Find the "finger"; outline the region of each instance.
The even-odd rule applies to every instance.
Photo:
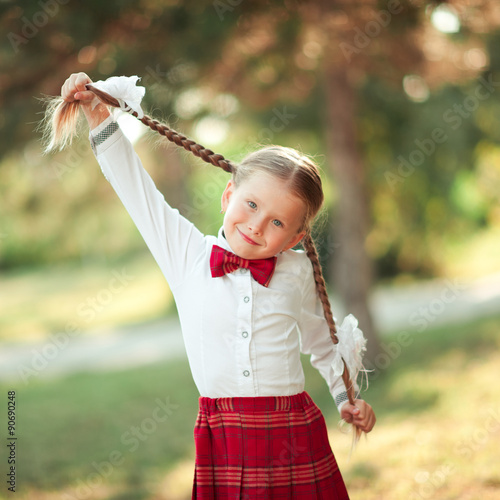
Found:
[[[95,98],[95,94],[93,92],[89,91],[85,91],[81,92],[80,91],[75,93],[73,97],[74,97],[75,100],[84,101],[91,101]]]
[[[343,407],[342,408],[341,414],[346,417],[349,416],[359,415],[359,408],[356,406],[354,406],[349,403],[345,403]]]
[[[76,75],[75,86],[78,91],[84,91],[86,90],[85,85],[89,83],[92,83],[92,80],[84,73],[79,73]]]
[[[61,96],[64,100],[69,101],[74,101],[74,96],[76,89],[75,89],[70,76],[65,82],[61,88]]]
[[[63,99],[70,102],[75,100],[75,93],[82,91],[86,91],[85,85],[88,83],[92,83],[91,79],[84,73],[74,73],[65,81],[61,89],[61,95]],[[86,98],[84,95],[83,97],[84,101]]]
[[[365,432],[370,432],[373,428],[375,424],[376,420],[375,416],[372,410],[363,418],[354,419],[354,424],[358,426],[360,428]]]

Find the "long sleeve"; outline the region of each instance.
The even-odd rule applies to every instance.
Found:
[[[178,211],[169,206],[142,165],[130,142],[124,135],[111,116],[90,133],[91,145],[105,177],[110,183],[122,202],[142,236],[172,289],[178,286],[195,267],[205,246],[204,235],[189,221],[180,215]]]
[[[312,266],[304,284],[304,290],[302,308],[298,324],[300,330],[301,342],[301,352],[305,354],[311,354],[310,361],[313,367],[317,369],[325,380],[328,386],[339,412],[340,412],[343,405],[347,400],[347,395],[345,386],[341,377],[334,375],[332,364],[337,347],[333,344],[324,314],[322,305],[317,293]]]

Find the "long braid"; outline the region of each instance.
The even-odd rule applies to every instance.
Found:
[[[308,231],[302,240],[302,244],[312,264],[317,293],[322,303],[324,314],[326,320],[330,331],[331,338],[334,344],[338,344],[337,332],[326,287],[321,265],[319,261],[318,253],[312,237],[310,231]],[[349,403],[354,406],[355,404],[355,389],[350,377],[350,373],[344,360],[343,359],[344,367],[342,377],[347,393]],[[354,440],[357,441],[362,432],[359,428],[355,426]]]
[[[70,143],[75,131],[76,122],[78,115],[79,102],[67,102],[59,98],[54,98],[49,104],[46,116],[47,127],[50,131],[50,143],[46,150],[55,149],[58,145],[61,149],[66,145]],[[137,112],[127,109],[127,111],[151,129],[159,133],[172,142],[190,152],[204,161],[222,169],[227,172],[234,174],[237,168],[235,164],[183,135],[147,115],[139,118]],[[324,313],[330,332],[331,338],[334,344],[338,344],[337,332],[316,247],[309,230],[302,241],[306,253],[312,263],[317,292],[323,306]],[[87,84],[86,89],[93,92],[104,104],[114,107],[121,108],[120,104],[117,99],[98,89],[91,84]],[[350,404],[355,405],[355,389],[350,377],[349,371],[344,360],[344,368],[342,377]],[[362,431],[355,426],[354,440],[358,439]],[[319,174],[313,169],[308,170],[314,174],[321,185]]]
[[[170,141],[190,152],[204,161],[222,169],[229,173],[233,173],[235,166],[221,155],[215,153],[211,150],[206,148],[192,140],[147,115],[144,115],[143,118],[139,118],[140,121],[151,129],[166,137]],[[111,106],[121,108],[118,100],[106,93],[98,89],[91,84],[87,84],[86,88],[91,91],[104,103]],[[128,112],[138,118],[137,112],[133,111]]]
[[[50,131],[45,134],[50,136],[49,143],[46,149],[47,152],[58,147],[61,149],[70,144],[75,132],[79,109],[79,101],[68,102],[59,97],[48,101],[48,108],[46,114],[46,128]],[[139,119],[136,111],[126,110],[151,129],[159,133],[172,142],[190,152],[204,161],[220,168],[229,173],[233,173],[236,168],[234,164],[220,155],[190,139],[147,115]],[[87,84],[86,89],[94,93],[105,105],[120,108],[120,104],[117,99],[98,89],[91,84]]]

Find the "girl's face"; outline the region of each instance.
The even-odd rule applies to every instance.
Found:
[[[306,211],[304,202],[291,192],[284,181],[264,172],[257,172],[236,188],[233,181],[229,181],[222,196],[222,208],[225,213],[223,228],[226,238],[231,248],[238,256],[248,259],[262,259],[271,257],[296,245],[305,236],[305,231],[298,232]]]

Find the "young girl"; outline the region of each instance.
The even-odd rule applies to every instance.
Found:
[[[198,415],[194,431],[196,454],[193,499],[348,499],[348,494],[329,444],[324,417],[304,389],[304,377],[299,353],[310,354],[312,363],[325,379],[342,418],[360,431],[369,432],[375,424],[374,412],[368,404],[352,397],[353,388],[345,366],[343,377],[334,374],[335,329],[316,251],[310,232],[311,223],[324,201],[318,168],[306,157],[291,149],[273,146],[250,154],[237,166],[199,146],[190,148],[199,156],[230,171],[232,175],[222,195],[221,204],[224,220],[217,236],[205,235],[166,203],[105,105],[95,101],[95,94],[85,87],[91,81],[87,75],[80,73],[70,76],[63,85],[61,96],[66,103],[79,103],[89,123],[91,145],[104,174],[115,190],[141,233],[167,280],[176,301],[191,371],[200,394]],[[301,241],[306,252],[292,250]]]

